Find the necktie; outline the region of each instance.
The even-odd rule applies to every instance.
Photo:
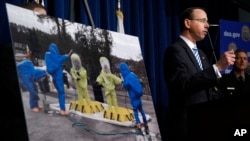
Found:
[[[201,70],[203,70],[203,69],[200,57],[198,53],[198,49],[199,48],[195,47],[193,48],[193,52],[197,61],[199,65]]]
[[[238,87],[241,92],[244,90],[244,80],[243,76],[239,76],[238,79],[239,83]]]
[[[242,85],[244,83],[244,79],[243,76],[239,76],[238,79]]]

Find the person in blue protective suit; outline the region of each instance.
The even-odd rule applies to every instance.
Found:
[[[82,66],[80,56],[75,53],[74,52],[71,56],[71,60],[72,66],[71,71],[70,71],[75,83],[76,89],[77,89],[78,99],[79,101],[83,101],[83,99],[85,99],[87,104],[90,106],[91,102],[88,91],[88,83],[87,78],[88,80],[87,73],[86,69]]]
[[[27,59],[24,60],[17,64],[17,70],[20,81],[20,83],[24,86],[27,91],[28,89],[29,95],[30,93],[29,98],[30,109],[34,112],[38,112],[43,107],[39,106],[39,100],[38,91],[36,86],[36,82],[37,82],[43,78],[44,78],[47,76],[46,72],[40,69],[36,69],[31,61]]]
[[[60,114],[63,115],[68,115],[69,113],[70,112],[66,110],[65,103],[65,93],[64,89],[63,72],[63,63],[69,58],[70,54],[61,55],[59,51],[58,50],[57,45],[53,43],[52,42],[49,46],[49,52],[46,52],[45,55],[46,69],[48,73],[52,76],[53,82],[54,85],[58,93],[59,104],[60,108]]]
[[[117,84],[118,85],[121,84],[121,79],[115,75],[111,73],[109,61],[106,57],[100,57],[100,61],[99,59],[102,68],[101,72],[98,76],[96,80],[96,82],[104,87],[105,93],[106,98],[108,106],[108,110],[112,110],[114,108],[118,113],[118,106],[116,94],[115,88]]]
[[[124,62],[123,61],[120,65],[120,71],[122,76],[123,82],[123,88],[127,90],[129,94],[131,104],[133,108],[134,115],[136,122],[136,127],[140,129],[142,125],[143,126],[144,126],[146,130],[146,133],[148,133],[148,128],[146,116],[142,106],[141,96],[143,95],[143,88],[140,81],[138,77],[135,73],[131,71],[128,65]],[[137,112],[140,112],[143,120],[143,123],[141,123],[139,117],[139,113]]]

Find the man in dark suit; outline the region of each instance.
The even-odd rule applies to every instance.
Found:
[[[243,97],[250,95],[250,74],[246,73],[245,70],[247,69],[248,63],[248,56],[246,51],[238,49],[238,50],[235,51],[236,59],[235,64],[234,62],[233,68],[231,72],[227,74],[223,74],[221,79],[220,81],[221,91],[224,96],[228,98],[232,98]]]
[[[202,51],[198,49],[198,54],[195,53],[196,46],[196,42],[204,39],[208,32],[209,25],[207,15],[204,9],[197,7],[187,8],[180,16],[180,22],[181,34],[177,41],[168,47],[165,52],[164,61],[164,69],[165,79],[167,84],[169,100],[167,112],[167,126],[166,128],[168,141],[175,140],[182,140],[187,138],[187,108],[192,105],[204,102],[211,100],[213,96],[212,92],[212,88],[218,84],[218,80],[221,76],[220,72],[228,67],[234,63],[235,59],[234,51],[233,50],[225,52],[214,65],[210,65],[208,60],[206,56]],[[195,58],[198,57],[198,60]]]

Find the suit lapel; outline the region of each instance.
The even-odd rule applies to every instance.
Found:
[[[199,53],[204,70],[206,68],[210,65],[208,60],[207,59],[206,55],[200,50],[199,49]]]
[[[181,39],[182,43],[181,41],[181,48],[182,46],[187,54],[188,54],[189,58],[193,64],[196,68],[196,69],[200,71],[201,70],[197,61],[192,51],[186,43]],[[201,57],[202,63],[203,66],[203,61]],[[200,50],[199,53],[200,55]]]

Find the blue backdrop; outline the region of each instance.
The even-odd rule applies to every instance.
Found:
[[[248,56],[250,56],[250,31],[249,26],[250,28],[250,23],[248,22],[231,21],[227,20],[220,20],[220,52],[221,54],[227,50],[235,49],[233,50],[239,49],[243,49],[247,51],[248,52]],[[224,72],[226,73],[230,72],[232,69],[232,67],[230,67]],[[248,59],[250,63],[250,58],[248,58]]]
[[[179,12],[186,8],[192,6],[206,7],[210,23],[219,24],[219,19],[238,20],[238,9],[236,4],[231,0],[200,0],[202,1],[193,0],[121,0],[121,9],[124,15],[124,23],[125,33],[131,35],[138,36],[142,50],[151,89],[152,96],[157,115],[160,128],[163,138],[165,135],[164,130],[165,116],[167,103],[167,87],[166,87],[163,75],[163,53],[166,47],[174,41],[179,34],[178,19]],[[72,12],[70,6],[72,1],[68,0],[45,0],[44,3],[47,9],[48,15],[66,19],[76,22],[82,23],[87,25],[91,25],[83,4],[83,0],[74,0],[74,9]],[[115,12],[117,8],[117,0],[88,0],[89,7],[96,27],[109,30],[116,31],[117,21]],[[2,48],[7,46],[11,43],[5,7],[5,2],[17,5],[28,0],[0,0],[0,45]],[[212,53],[208,39],[204,39],[206,40],[201,44],[205,47],[202,48],[209,57]],[[210,32],[213,40],[217,29],[211,28]],[[216,55],[219,55],[219,48],[216,46]],[[9,88],[9,93],[13,93],[13,89]],[[9,56],[12,56],[11,51],[9,51]],[[16,76],[15,74],[11,74],[8,76]],[[10,66],[15,67],[11,63]],[[11,78],[7,78],[5,74],[6,80]],[[15,73],[14,71],[8,71],[10,72]],[[6,89],[9,87],[2,87]],[[1,64],[6,66],[5,63]],[[22,132],[18,132],[19,135]]]

